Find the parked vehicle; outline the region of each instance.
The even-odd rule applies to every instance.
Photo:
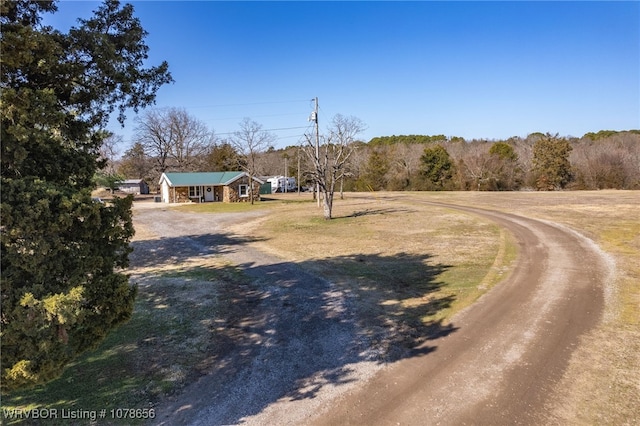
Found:
[[[297,192],[297,186],[296,179],[293,177],[278,176],[268,177],[267,181],[271,183],[272,193],[283,192]]]

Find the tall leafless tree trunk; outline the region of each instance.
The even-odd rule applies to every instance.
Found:
[[[171,133],[172,128],[166,125],[166,123],[161,110],[146,110],[144,114],[136,119],[137,125],[135,129],[136,135],[134,141],[142,146],[146,155],[153,159],[154,167],[159,175],[168,170],[168,160],[171,147],[171,142],[173,138]]]
[[[181,171],[196,171],[200,169],[201,165],[205,163],[206,156],[214,144],[214,135],[208,129],[204,123],[190,116],[185,110],[179,109],[170,109],[167,118],[172,129],[173,140],[170,149],[170,155],[175,163],[176,167]]]

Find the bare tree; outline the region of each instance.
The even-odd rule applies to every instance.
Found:
[[[472,142],[466,149],[466,154],[464,157],[465,172],[473,184],[472,188],[479,190],[483,189],[490,190],[494,190],[497,180],[498,170],[498,159],[489,154],[490,145],[486,142]]]
[[[136,118],[137,125],[135,129],[136,134],[134,143],[143,148],[145,155],[152,159],[155,171],[159,174],[165,173],[169,166],[169,157],[173,136],[171,132],[172,130],[171,126],[167,124],[164,113],[160,110],[155,109],[145,111],[142,115]]]
[[[235,148],[241,158],[240,165],[249,176],[249,195],[251,203],[254,204],[253,178],[259,174],[259,165],[258,161],[260,153],[264,152],[275,140],[275,136],[267,131],[263,130],[262,125],[248,118],[244,118],[239,124],[240,130],[234,133],[230,140],[231,145]]]
[[[172,128],[173,141],[170,147],[170,156],[173,160],[177,169],[183,171],[198,171],[204,163],[207,155],[210,149],[214,144],[214,134],[207,127],[204,123],[190,116],[185,110],[179,109],[170,109],[167,117]]]
[[[151,110],[145,112],[142,116],[137,118],[136,141],[144,148],[146,155],[154,159],[156,171],[160,174],[170,169],[181,171],[195,171],[204,163],[205,158],[214,142],[213,135],[202,122],[191,116],[184,109],[170,108],[171,109]]]
[[[415,175],[419,167],[420,156],[423,150],[422,145],[416,144],[398,143],[392,147],[390,152],[391,156],[391,175],[390,180],[391,186],[387,189],[394,190],[406,190],[411,189]]]
[[[99,161],[103,162],[102,171],[108,174],[116,174],[117,163],[120,152],[119,145],[121,145],[123,140],[122,136],[111,133],[103,142],[99,149],[99,154],[100,156]]]
[[[307,137],[307,143],[305,151],[313,164],[313,170],[311,174],[314,181],[318,185],[323,196],[323,207],[325,219],[331,219],[334,193],[336,183],[344,177],[346,172],[345,166],[353,151],[353,144],[356,140],[356,136],[367,128],[362,121],[355,117],[347,117],[337,114],[332,120],[328,135],[321,147],[317,147],[312,137]]]
[[[614,135],[592,142],[588,137],[574,143],[570,158],[573,169],[576,175],[576,180],[571,187],[579,189],[604,189],[608,188],[629,189],[634,189],[634,180],[638,182],[637,174],[640,169],[638,158],[633,151],[635,145],[636,155],[639,150],[636,144],[626,144],[620,135]]]

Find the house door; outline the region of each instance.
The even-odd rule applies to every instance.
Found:
[[[206,186],[204,192],[204,201],[206,202],[210,202],[214,201],[214,191],[213,187],[209,186]]]

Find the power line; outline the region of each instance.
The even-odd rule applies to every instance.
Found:
[[[243,106],[261,105],[278,104],[290,103],[305,102],[309,100],[305,99],[303,100],[299,100],[277,101],[253,102],[242,103],[226,104],[214,104],[210,105],[190,106],[185,106],[181,108],[189,109],[210,108],[222,107]]]
[[[288,130],[301,129],[305,129],[309,127],[307,126],[303,126],[299,127],[291,127],[285,128],[265,129],[261,129],[261,131],[275,131]],[[238,132],[227,132],[223,133],[216,133],[216,135],[231,135],[236,133]]]
[[[273,114],[263,115],[256,115],[258,116],[251,115],[251,118],[258,118],[273,117],[294,116],[298,116],[302,114],[301,112],[296,112],[294,113]],[[241,117],[232,117],[218,118],[214,118],[203,120],[205,122],[221,121],[230,120],[237,120],[242,119],[247,117],[245,116]]]

